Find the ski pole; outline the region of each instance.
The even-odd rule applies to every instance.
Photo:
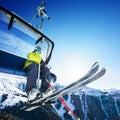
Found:
[[[36,81],[36,85],[38,90],[40,89],[41,80],[40,79],[40,63],[38,66],[38,77]]]
[[[63,105],[68,112],[68,114],[69,114],[75,118],[76,120],[80,120],[79,116],[78,118],[77,116],[69,107],[62,97],[59,97],[58,99]],[[56,90],[50,83],[46,78],[46,80],[52,90]]]

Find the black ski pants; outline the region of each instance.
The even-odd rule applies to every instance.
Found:
[[[41,80],[42,78],[41,90],[39,91],[44,92],[49,88],[49,84],[48,85],[47,81],[50,82],[51,78],[51,75],[50,70],[47,66],[43,66],[42,68],[41,66]]]
[[[35,63],[34,63],[30,65],[25,69],[25,70],[27,74],[26,90],[25,88],[25,90],[27,94],[28,95],[31,90],[36,87],[36,81],[38,77],[38,67],[39,65]]]
[[[35,63],[32,64],[25,69],[27,74],[27,75],[26,89],[25,90],[27,94],[28,95],[31,90],[36,87],[36,81],[38,77],[38,71],[39,65]],[[48,67],[42,67],[40,71],[41,71],[41,72],[40,76],[42,80],[41,85],[40,91],[43,92],[45,92],[49,87],[49,86],[46,80],[48,80],[50,83],[51,75],[50,71]]]

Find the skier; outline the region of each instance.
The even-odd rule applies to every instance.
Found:
[[[38,46],[37,46],[34,51],[30,52],[27,57],[28,57],[28,61],[27,59],[24,66],[24,70],[25,70],[27,74],[27,78],[26,89],[25,90],[27,94],[29,100],[30,99],[31,99],[32,96],[37,96],[35,95],[39,92],[37,88],[36,90],[36,81],[38,77],[38,72],[39,64],[40,64],[42,60],[41,53],[41,48]]]
[[[37,11],[37,17],[36,15],[37,19],[40,15],[42,16],[41,21],[41,28],[40,29],[44,28],[43,27],[43,24],[45,17],[49,20],[50,18],[47,14],[46,10],[45,12],[46,3],[42,6],[38,6]]]
[[[26,88],[25,90],[27,94],[29,100],[33,99],[38,96],[40,97],[41,96],[42,98],[43,93],[50,91],[49,86],[47,82],[50,82],[52,77],[51,76],[50,70],[47,66],[45,62],[43,60],[41,56],[41,49],[38,45],[33,52],[28,53],[28,59],[25,64],[24,67],[24,68],[27,73],[27,79]],[[41,87],[38,89],[37,85],[38,74],[40,74],[39,79],[41,78],[42,79],[41,83]],[[53,82],[57,81],[56,80],[56,76],[52,73],[52,75],[54,78]],[[40,63],[40,67],[39,69],[39,65]]]

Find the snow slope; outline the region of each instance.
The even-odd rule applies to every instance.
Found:
[[[27,98],[19,96],[16,96],[16,94],[21,94],[26,95],[26,93],[24,91],[24,86],[26,82],[26,78],[24,77],[15,76],[8,74],[0,73],[0,92],[1,90],[0,95],[0,105],[1,103],[0,109],[2,109],[6,106],[12,106],[16,104],[17,102],[22,101],[24,102],[27,101]]]

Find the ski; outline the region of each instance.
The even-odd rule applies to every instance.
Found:
[[[91,67],[89,71],[81,78],[81,81],[90,77],[93,75],[98,71],[99,67],[99,63],[97,62],[95,62]],[[18,93],[14,95],[18,96],[27,97],[27,95],[22,94]],[[73,84],[76,84],[77,81],[73,83],[69,85],[69,86]]]
[[[83,75],[85,76],[81,78],[81,81],[90,77],[98,71],[99,67],[99,63],[97,62],[96,62],[91,66],[90,70],[85,74],[87,75]],[[23,94],[17,93],[13,95],[18,96],[19,96],[27,98],[27,95]],[[76,84],[75,81],[74,84]]]
[[[48,104],[50,102],[64,95],[69,93],[78,88],[86,85],[100,78],[105,74],[106,70],[107,69],[103,68],[101,70],[92,77],[89,78],[81,82],[76,85],[75,85],[72,87],[68,89],[61,89],[60,91],[56,91],[56,92],[50,95],[45,98],[35,101],[31,103],[25,107],[24,108],[25,111],[30,111],[35,109],[42,105]]]
[[[42,101],[42,99],[38,100],[38,102],[41,101],[46,102],[54,99],[60,97],[58,96],[62,96],[74,90],[74,89],[78,89],[76,88],[81,87],[93,81],[98,79],[104,75],[106,70],[104,67],[102,70],[101,70],[96,74],[94,76],[87,79],[84,79],[82,82],[80,78],[80,80],[76,82],[77,83],[70,86],[71,87],[66,87],[58,91],[57,91],[49,96],[48,95],[45,99],[44,97]],[[34,105],[34,102],[33,103]]]
[[[99,69],[99,65],[98,62],[95,62],[90,69],[82,78],[77,81],[76,81],[62,89],[55,92],[54,95],[56,92],[56,94],[60,92],[65,90],[66,89],[70,88],[75,85],[78,84],[78,83],[83,81],[89,78],[95,74],[98,70]],[[38,101],[36,100],[35,100],[36,103]],[[45,98],[41,98],[41,100],[43,99]],[[39,98],[38,100],[40,100]],[[34,104],[34,100],[33,102]]]
[[[89,78],[79,82],[76,82],[78,83],[70,87],[67,87],[55,93],[50,96],[49,96],[42,101],[47,102],[59,97],[60,96],[62,96],[73,91],[74,90],[78,88],[86,85],[100,78],[105,74],[106,70],[105,68],[102,68],[100,71],[93,76]]]

